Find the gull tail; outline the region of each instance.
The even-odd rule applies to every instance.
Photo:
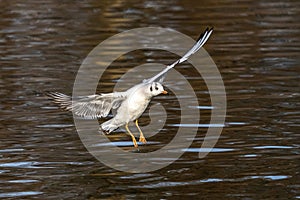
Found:
[[[104,132],[105,134],[109,134],[110,133],[119,127],[120,126],[115,125],[113,122],[113,118],[105,122],[100,125],[100,130]]]

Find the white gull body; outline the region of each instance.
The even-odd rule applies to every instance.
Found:
[[[202,47],[208,39],[212,33],[213,29],[206,29],[200,36],[199,38],[189,51],[183,56],[175,62],[167,67],[159,73],[151,78],[145,80],[141,83],[123,92],[117,92],[105,94],[97,94],[80,97],[73,97],[57,92],[49,92],[47,95],[49,96],[64,109],[67,110],[72,111],[75,115],[87,118],[100,118],[107,117],[111,110],[117,109],[117,113],[114,117],[100,125],[100,129],[104,132],[108,134],[121,126],[125,125],[125,128],[132,138],[135,148],[137,145],[135,138],[128,128],[128,123],[135,120],[135,123],[140,133],[140,141],[146,144],[146,140],[141,130],[138,125],[138,119],[146,109],[152,97],[162,94],[167,94],[162,85],[166,73],[177,65],[185,61]]]

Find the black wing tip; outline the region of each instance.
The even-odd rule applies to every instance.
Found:
[[[45,90],[44,95],[50,98],[54,98],[52,97],[56,96],[57,93],[52,91],[46,91]]]
[[[201,40],[205,34],[210,33],[214,30],[214,27],[207,27],[204,32],[201,33],[197,40],[197,42]]]
[[[50,91],[46,91],[45,93],[44,91],[44,95],[52,99],[54,99],[60,96],[61,93],[62,95],[62,93]]]
[[[45,91],[44,94],[46,96],[52,97],[55,96],[68,96],[68,95],[58,92],[49,91]]]
[[[69,111],[72,109],[68,108],[72,103],[71,97],[63,94],[59,92],[48,91],[44,92],[44,93],[46,97],[47,96],[49,100],[51,100],[53,103],[58,104],[61,109]]]
[[[51,100],[55,103],[59,104],[60,106],[61,107],[65,109],[66,107],[66,105],[63,105],[67,103],[65,102],[71,102],[72,101],[72,97],[69,96],[62,93],[56,92],[51,92],[53,91],[48,92],[48,90],[46,93],[45,91],[45,96],[47,96],[49,100]],[[70,104],[68,103],[66,104]]]

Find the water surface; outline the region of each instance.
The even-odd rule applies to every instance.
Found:
[[[300,199],[299,167],[300,152],[299,135],[300,114],[299,53],[300,43],[299,2],[294,0],[278,1],[273,0],[255,1],[176,1],[99,1],[90,0],[73,2],[45,0],[38,1],[0,1],[0,67],[1,120],[0,129],[0,198],[25,199],[190,199]],[[215,148],[205,158],[199,159],[198,153],[205,150],[200,148],[208,126],[212,109],[207,88],[202,78],[196,75],[187,62],[177,68],[190,82],[198,93],[201,118],[197,136],[190,148],[178,150],[186,151],[182,157],[171,165],[158,171],[133,174],[117,171],[104,165],[87,152],[80,140],[73,123],[72,114],[59,110],[42,94],[46,91],[57,91],[71,95],[75,77],[80,65],[89,52],[102,41],[115,34],[128,29],[149,26],[158,26],[172,28],[196,39],[206,26],[214,26],[215,30],[212,37],[205,46],[219,68],[226,87],[228,106],[226,122],[221,136]],[[119,77],[134,66],[149,62],[168,64],[178,57],[165,51],[138,51],[131,53],[116,61],[103,80],[105,86],[98,88],[99,92],[110,92]],[[157,150],[167,144],[173,137],[180,124],[180,109],[174,96],[154,98],[153,103],[162,103],[168,113],[167,125],[159,133],[149,139],[149,144],[140,147],[144,152]],[[114,144],[130,150],[130,138],[120,131],[110,137]],[[146,115],[140,121],[146,125],[148,119]]]

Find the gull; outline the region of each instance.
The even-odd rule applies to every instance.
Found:
[[[168,93],[164,88],[162,84],[165,77],[166,73],[177,65],[187,60],[192,55],[198,51],[206,42],[212,33],[213,29],[208,27],[200,36],[194,45],[179,59],[151,78],[144,80],[140,83],[123,92],[116,92],[103,94],[97,94],[86,96],[73,97],[57,92],[48,92],[47,95],[56,103],[60,105],[60,107],[68,111],[72,111],[76,115],[82,117],[91,119],[107,117],[111,110],[116,110],[115,116],[101,124],[99,129],[108,134],[120,127],[125,125],[126,130],[131,137],[134,147],[138,147],[135,137],[128,127],[129,122],[135,121],[135,124],[140,134],[139,139],[140,143],[147,143],[146,139],[141,129],[138,124],[138,120],[145,110],[153,97],[162,94],[166,94]]]

